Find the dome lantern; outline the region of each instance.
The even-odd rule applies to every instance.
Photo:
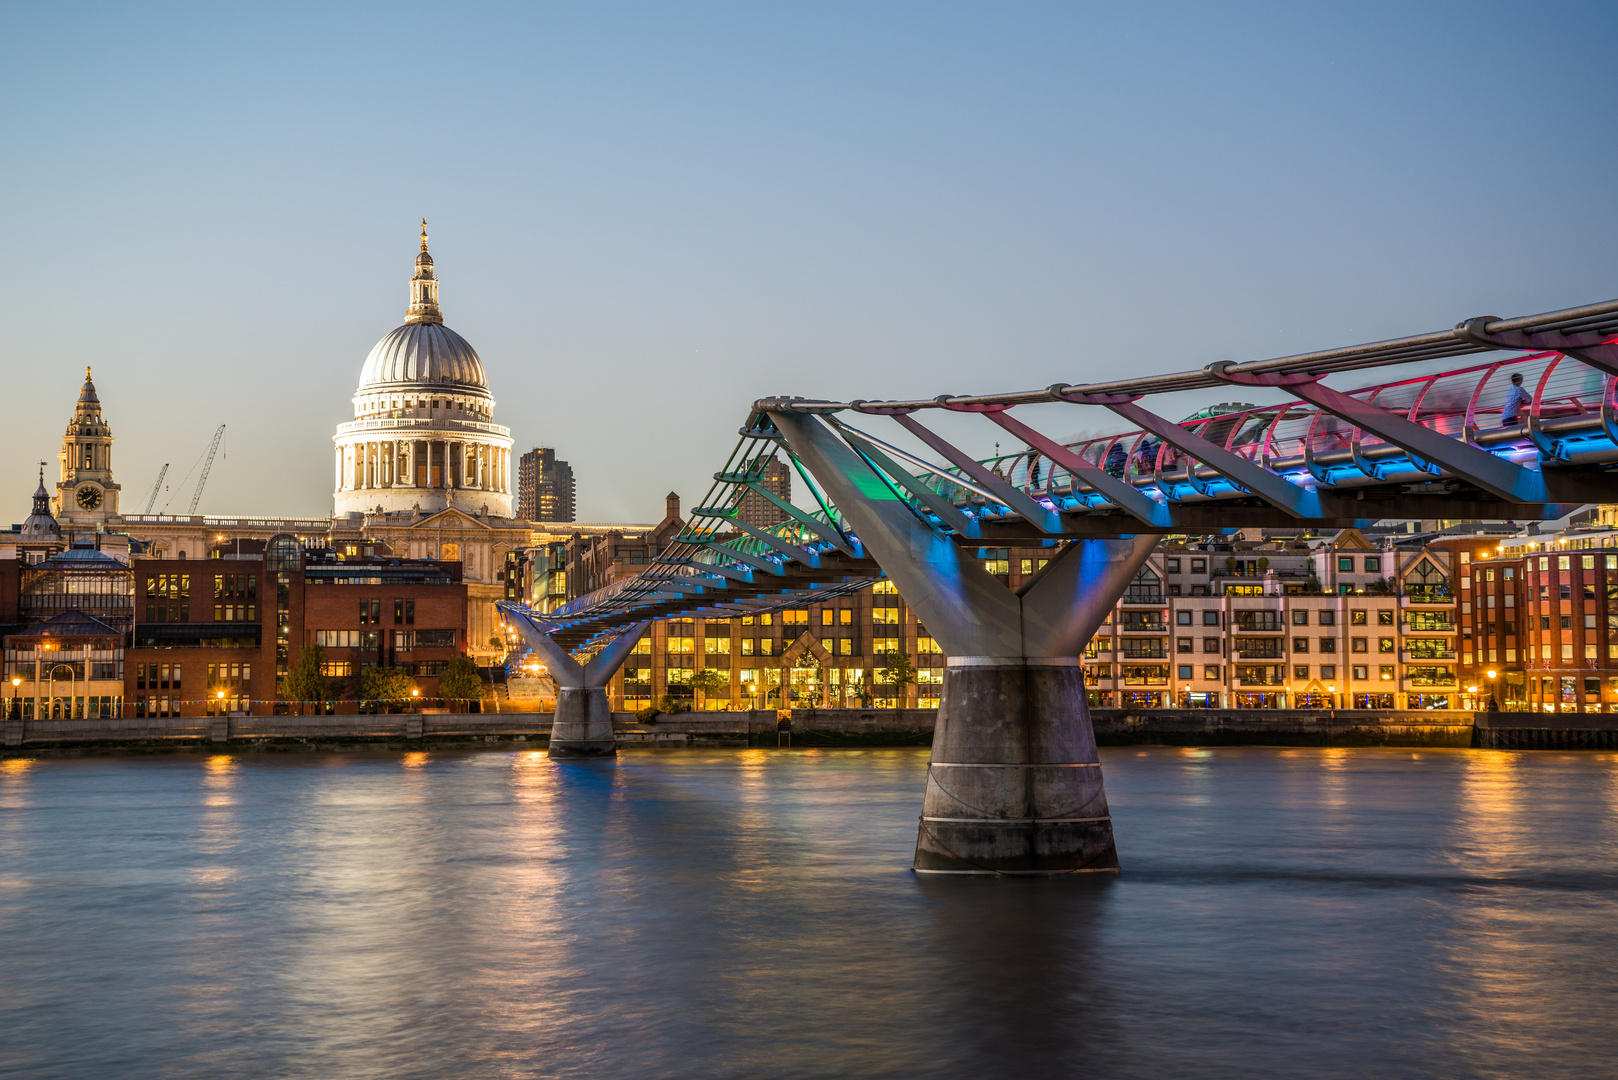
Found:
[[[415,261],[415,272],[411,280],[411,301],[407,311],[406,324],[423,323],[443,324],[443,320],[438,301],[438,282],[434,275],[434,264],[428,249],[428,237],[425,218],[423,218],[419,253]]]

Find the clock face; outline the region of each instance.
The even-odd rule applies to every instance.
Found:
[[[88,510],[93,510],[100,506],[102,499],[102,494],[99,488],[87,484],[76,491],[76,501],[79,506]]]

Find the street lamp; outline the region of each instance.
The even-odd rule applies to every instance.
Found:
[[[13,688],[13,698],[9,718],[19,720],[21,719],[20,706],[18,699],[20,683],[22,681],[20,677],[13,677],[11,681]]]
[[[1485,672],[1489,681],[1489,695],[1488,710],[1492,712],[1498,710],[1494,687],[1494,680],[1498,678],[1498,673],[1495,669],[1490,669]]]
[[[218,703],[218,714],[223,717],[224,711],[223,700],[225,696],[225,691],[221,689],[216,692],[216,699]]]
[[[420,692],[419,688],[412,688],[411,692],[414,706],[419,713],[419,696]]]

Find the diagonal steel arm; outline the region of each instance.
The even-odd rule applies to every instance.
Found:
[[[941,535],[918,519],[907,503],[898,498],[865,461],[816,416],[786,412],[771,412],[771,418],[786,438],[795,456],[815,475],[871,556],[883,567],[913,610],[949,656],[1024,656],[1019,600],[949,536]]]
[[[845,425],[837,424],[837,428],[855,449],[896,483],[903,487],[946,525],[961,536],[976,538],[982,534],[977,521],[963,513],[948,500],[897,464],[880,446],[876,441]],[[871,480],[880,485],[881,479],[873,473]]]
[[[959,449],[906,414],[896,414],[893,418],[900,424],[946,458],[971,479],[991,492],[993,497],[1046,533],[1060,535],[1064,532],[1059,515],[1036,501],[1001,478]]]
[[[1158,527],[1172,527],[1173,523],[1169,510],[1130,484],[1085,461],[1067,448],[1012,418],[1003,410],[985,412],[989,419],[1089,485],[1116,505],[1145,523]]]
[[[1321,385],[1317,376],[1270,376],[1230,375],[1225,369],[1229,361],[1210,365],[1210,373],[1241,384],[1255,378],[1265,379],[1263,385],[1279,385],[1282,389],[1392,443],[1500,498],[1517,503],[1549,503],[1575,501],[1597,501],[1611,492],[1611,484],[1588,484],[1578,475],[1563,475],[1550,478],[1542,471],[1532,470],[1359,399]]]
[[[1291,483],[1279,476],[1168,420],[1142,408],[1129,399],[1119,400],[1109,394],[1088,403],[1103,405],[1224,476],[1232,482],[1295,517],[1304,519],[1325,517],[1318,495]],[[1068,400],[1084,401],[1075,395]]]

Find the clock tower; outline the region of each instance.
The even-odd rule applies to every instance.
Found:
[[[87,366],[85,380],[64,438],[60,455],[61,478],[57,485],[56,516],[65,525],[98,525],[118,516],[119,485],[114,482],[111,464],[112,434],[101,413],[101,407]]]

